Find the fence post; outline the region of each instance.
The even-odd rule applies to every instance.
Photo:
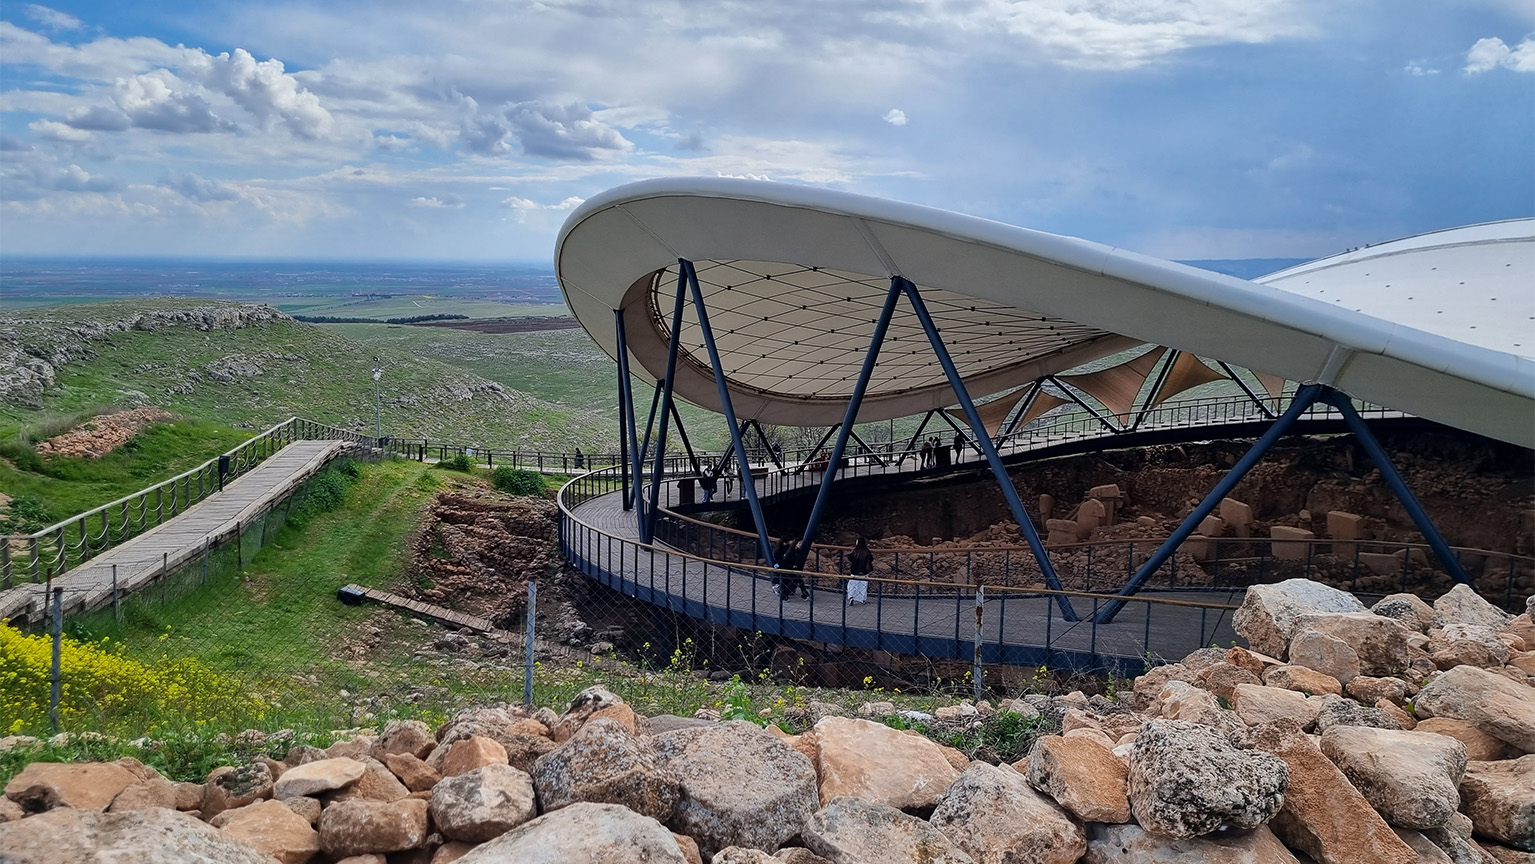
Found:
[[[6,589],[12,588],[12,576],[11,543],[10,537],[0,537],[0,573],[3,573],[3,582],[0,586]]]
[[[112,591],[112,601],[114,620],[120,620],[120,606],[118,580],[118,566],[115,562],[111,567]]]
[[[533,702],[533,675],[535,655],[535,647],[537,584],[536,579],[529,579],[525,634],[523,697],[523,703],[531,708]]]
[[[975,600],[975,618],[973,638],[973,667],[972,671],[973,685],[973,702],[978,704],[981,700],[983,691],[983,664],[982,660],[983,640],[983,616],[985,600],[984,585],[977,585]]]
[[[59,705],[61,698],[61,654],[62,632],[62,602],[63,588],[54,588],[52,600],[52,643],[50,677],[51,686],[49,716],[51,732],[59,732]]]

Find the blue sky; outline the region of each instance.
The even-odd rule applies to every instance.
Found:
[[[239,2],[8,4],[0,8],[0,254],[548,260],[560,222],[581,199],[628,180],[679,174],[761,177],[905,199],[1173,258],[1309,257],[1426,230],[1535,213],[1535,4],[1526,0],[1137,0],[870,0],[701,3],[636,0]]]

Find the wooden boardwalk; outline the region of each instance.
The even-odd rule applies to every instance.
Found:
[[[811,599],[779,598],[767,573],[700,560],[658,542],[652,549],[640,545],[634,512],[623,510],[620,493],[600,496],[572,508],[563,528],[567,556],[587,574],[621,592],[674,611],[736,627],[838,645],[938,657],[972,657],[976,616],[973,589],[938,583],[914,597],[910,584],[888,589],[880,581],[870,581],[867,604],[847,605],[841,581],[821,574],[822,587],[811,591]],[[1082,621],[1067,622],[1049,596],[1015,591],[988,592],[981,617],[982,644],[987,662],[1007,662],[1134,670],[1149,655],[1175,660],[1211,643],[1230,645],[1236,638],[1225,607],[1240,602],[1243,589],[1215,591],[1144,592],[1131,600],[1112,624],[1094,624],[1089,618],[1105,600],[1086,595],[1071,599]]]
[[[202,554],[210,546],[216,546],[321,469],[332,458],[351,445],[345,442],[329,440],[308,440],[291,443],[225,487],[172,518],[95,557],[53,580],[52,587],[64,589],[63,604],[67,612],[89,611],[111,603],[114,565],[119,594],[128,595]],[[0,592],[0,619],[38,621],[46,614],[46,584],[23,584]]]

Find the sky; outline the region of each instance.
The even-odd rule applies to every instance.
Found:
[[[432,4],[374,0],[184,0],[29,3],[0,4],[0,258],[19,255],[550,261],[559,225],[583,199],[627,181],[673,175],[753,177],[902,199],[1176,259],[1312,257],[1436,228],[1535,215],[1535,2],[1520,0],[749,0],[441,0]]]

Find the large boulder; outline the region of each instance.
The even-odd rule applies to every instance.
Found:
[[[939,830],[926,822],[887,805],[873,801],[841,796],[832,799],[808,819],[801,833],[802,840],[811,851],[836,864],[977,864],[974,860]]]
[[[1489,864],[1480,845],[1473,840],[1473,826],[1471,820],[1462,813],[1457,812],[1443,827],[1422,832],[1421,835],[1439,849],[1451,864]],[[1418,847],[1409,840],[1408,844],[1418,851],[1422,860],[1429,860]]]
[[[1485,626],[1465,624],[1449,624],[1430,631],[1430,640],[1425,650],[1429,651],[1432,662],[1440,669],[1450,669],[1463,664],[1495,669],[1509,663],[1510,649],[1500,636],[1498,631]]]
[[[108,810],[113,812],[160,807],[177,809],[178,791],[174,783],[156,774],[153,778],[141,780],[124,788],[113,800]]]
[[[1344,685],[1360,674],[1362,666],[1357,651],[1344,639],[1308,628],[1297,630],[1289,645],[1288,651],[1290,664],[1315,671],[1334,679]]]
[[[119,793],[140,779],[123,766],[111,763],[79,763],[75,764],[32,762],[5,785],[5,797],[21,806],[25,812],[40,812],[59,807],[96,810],[105,810]]]
[[[1352,613],[1330,614],[1306,614],[1298,616],[1295,621],[1295,633],[1311,630],[1342,641],[1359,656],[1360,674],[1376,676],[1400,674],[1409,667],[1408,640],[1412,632],[1395,619],[1379,616],[1366,611]]]
[[[256,761],[238,768],[226,767],[218,769],[211,773],[205,785],[201,813],[204,819],[209,819],[226,810],[245,806],[259,800],[272,797],[274,793],[274,777],[271,769],[266,763]]]
[[[107,814],[93,810],[62,807],[20,820],[0,824],[0,859],[10,864],[103,864],[119,862],[137,864],[273,864],[269,855],[185,813],[168,809],[139,810]]]
[[[1170,838],[1148,832],[1136,824],[1091,824],[1087,826],[1088,848],[1082,864],[1247,864],[1298,864],[1297,860],[1266,826],[1250,832],[1194,838]]]
[[[618,805],[578,802],[541,816],[475,848],[458,860],[458,864],[689,864],[672,833],[656,820]]]
[[[1131,750],[1129,769],[1129,798],[1134,819],[1146,829],[1171,837],[1195,837],[1223,829],[1248,830],[1263,824],[1280,809],[1290,777],[1284,761],[1265,753],[1234,749],[1224,735],[1199,724],[1180,721],[1156,720],[1145,723]]]
[[[343,788],[361,779],[367,767],[363,762],[345,757],[307,762],[288,769],[274,782],[273,797],[279,800],[299,796],[313,797],[326,792]]]
[[[820,799],[823,803],[840,796],[848,796],[881,803],[899,809],[923,809],[934,805],[960,773],[948,760],[938,744],[922,736],[909,735],[873,721],[839,717],[825,717],[813,728]]]
[[[1315,731],[1320,734],[1334,727],[1352,726],[1399,730],[1403,727],[1397,716],[1383,709],[1371,706],[1363,706],[1350,700],[1341,698],[1329,698],[1322,703],[1316,716]]]
[[[364,798],[389,802],[408,797],[411,791],[386,765],[369,756],[363,756],[358,760],[364,764],[364,773],[357,781],[326,796],[328,803],[355,798]]]
[[[578,802],[618,804],[659,821],[669,819],[682,793],[676,777],[661,765],[652,739],[647,736],[638,736],[617,721],[601,718],[583,724],[579,731],[563,745],[537,760],[532,775],[541,807],[545,813]]]
[[[536,798],[531,777],[526,773],[507,765],[491,764],[439,782],[431,791],[429,810],[435,828],[448,839],[478,843],[493,839],[537,816]]]
[[[1047,794],[1062,807],[1085,822],[1123,823],[1130,819],[1128,796],[1128,767],[1111,751],[1090,739],[1042,736],[1037,738],[1028,755],[1028,781],[1035,788]]]
[[[1462,583],[1456,585],[1435,601],[1433,605],[1436,626],[1459,624],[1486,627],[1496,631],[1506,627],[1514,617],[1480,597],[1471,586]]]
[[[564,713],[550,728],[550,736],[556,743],[562,743],[572,738],[586,722],[600,711],[624,704],[622,698],[614,694],[603,685],[594,685],[583,690],[574,697]],[[638,732],[630,711],[630,722],[623,724],[629,727],[631,732]]]
[[[737,721],[713,726],[678,730],[653,737],[661,766],[678,781],[682,793],[668,825],[698,842],[702,854],[708,856],[727,846],[757,848],[770,853],[799,832],[801,825],[819,806],[817,775],[809,760],[783,741],[749,722]]]
[[[1458,741],[1443,735],[1352,726],[1338,726],[1327,730],[1321,737],[1321,749],[1339,768],[1353,785],[1388,823],[1406,829],[1427,830],[1445,825],[1460,804],[1457,788],[1466,769],[1466,748]]]
[[[1222,707],[1214,695],[1190,684],[1174,680],[1166,683],[1148,711],[1162,719],[1196,723],[1210,728],[1228,737],[1239,732],[1245,727],[1233,712]]]
[[[1415,594],[1399,593],[1386,596],[1371,607],[1370,611],[1375,614],[1395,619],[1411,630],[1422,633],[1434,624],[1435,610]]]
[[[931,825],[939,830],[979,864],[1011,864],[1018,861],[1036,864],[1074,864],[1086,850],[1085,836],[1076,822],[1050,799],[1034,791],[1027,780],[1011,767],[976,762],[970,764],[940,800],[931,817]]]
[[[1481,731],[1477,726],[1466,721],[1447,717],[1433,717],[1417,721],[1415,731],[1449,736],[1461,742],[1466,748],[1468,761],[1494,761],[1515,758],[1520,755],[1520,751],[1504,741]]]
[[[1252,684],[1240,684],[1235,687],[1233,694],[1234,709],[1237,717],[1250,726],[1271,722],[1282,717],[1290,718],[1305,728],[1315,723],[1320,708],[1301,693],[1288,689]]]
[[[1308,695],[1343,695],[1343,686],[1336,677],[1317,671],[1305,666],[1291,664],[1268,667],[1263,676],[1263,683],[1268,686],[1291,690]]]
[[[362,799],[355,799],[330,805],[323,810],[319,827],[321,848],[328,855],[337,858],[373,853],[382,854],[419,848],[426,839],[428,832],[428,802],[417,798],[409,798],[391,803]]]
[[[509,758],[505,748],[497,739],[486,736],[473,735],[458,740],[447,746],[447,751],[440,760],[435,757],[444,748],[440,745],[429,758],[428,765],[435,768],[442,777],[456,776],[489,764],[509,764]]]
[[[432,751],[437,743],[430,727],[423,722],[416,720],[393,720],[386,724],[381,734],[373,743],[370,756],[386,764],[388,755],[408,754],[419,759],[425,759]]]
[[[1413,700],[1418,717],[1450,717],[1472,723],[1483,732],[1503,740],[1527,753],[1535,752],[1535,688],[1519,684],[1501,675],[1471,666],[1461,666],[1442,673],[1426,684]]]
[[[1398,836],[1294,721],[1282,720],[1254,729],[1250,740],[1255,748],[1281,758],[1288,767],[1290,780],[1282,806],[1268,825],[1289,848],[1302,851],[1321,864],[1419,864],[1418,855]]]
[[[1527,755],[1518,759],[1499,762],[1470,762],[1460,789],[1464,799],[1463,809],[1470,818],[1477,834],[1525,851],[1535,851],[1535,755]]]
[[[441,778],[438,772],[421,759],[409,754],[387,754],[384,758],[388,768],[404,785],[411,792],[428,791],[439,782]]]
[[[1249,588],[1242,604],[1233,615],[1233,628],[1246,640],[1254,651],[1284,660],[1298,617],[1311,614],[1367,612],[1366,607],[1351,594],[1307,579],[1292,579],[1274,584],[1253,586]]]
[[[282,864],[306,864],[320,852],[319,834],[305,817],[298,814],[282,801],[262,800],[246,806],[221,813],[211,823],[229,835],[277,859]]]

